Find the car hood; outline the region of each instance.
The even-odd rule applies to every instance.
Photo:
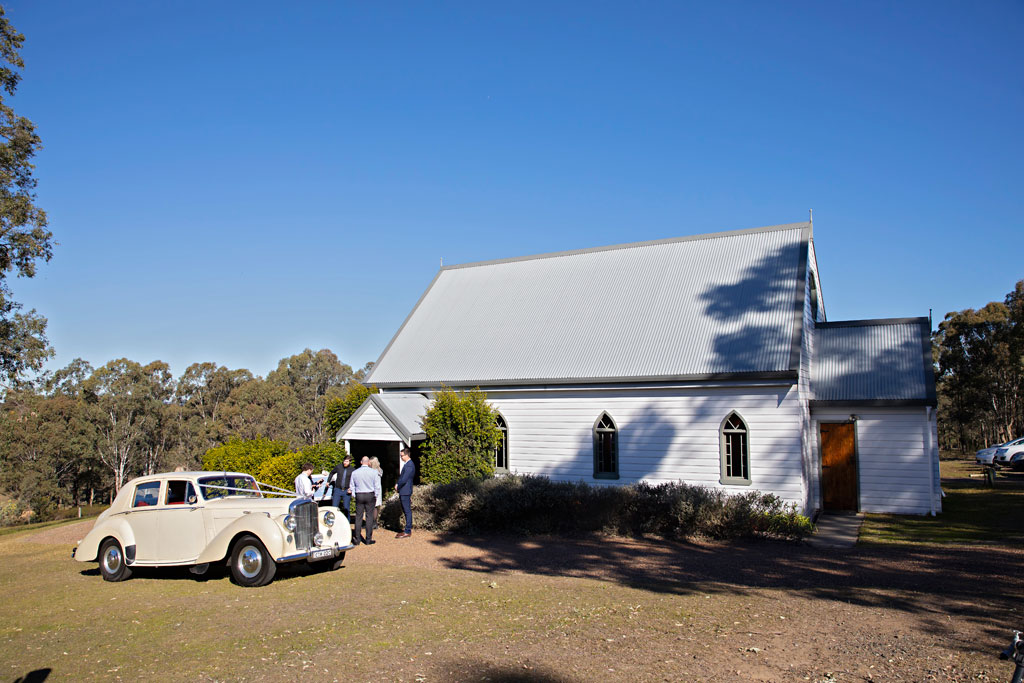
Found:
[[[208,500],[205,505],[206,509],[216,512],[223,511],[224,513],[236,515],[247,511],[252,512],[266,512],[273,515],[280,514],[287,514],[289,506],[296,498],[261,498],[236,496]]]

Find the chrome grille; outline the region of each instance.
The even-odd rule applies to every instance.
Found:
[[[297,500],[289,505],[289,512],[296,521],[296,528],[294,533],[296,549],[305,550],[313,546],[312,537],[318,530],[318,505],[313,501]]]

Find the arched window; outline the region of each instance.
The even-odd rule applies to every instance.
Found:
[[[593,431],[594,443],[594,478],[600,478],[619,479],[617,437],[617,429],[611,417],[605,411],[595,423]]]
[[[495,458],[494,465],[496,471],[504,472],[508,472],[508,429],[506,421],[499,413],[496,418],[497,427],[500,433],[500,440],[495,449]]]
[[[747,485],[751,484],[748,444],[748,432],[746,424],[736,412],[732,412],[723,422],[720,429],[721,467],[721,476],[720,480],[722,484],[732,484]]]

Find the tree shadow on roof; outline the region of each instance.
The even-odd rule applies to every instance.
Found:
[[[829,400],[926,399],[925,365],[921,339],[908,338],[900,341],[895,345],[879,350],[876,343],[865,339],[855,344],[829,350],[829,346],[822,344],[811,386],[817,398]]]
[[[713,343],[714,358],[711,365],[715,372],[749,372],[789,370],[798,293],[804,277],[800,270],[802,243],[795,243],[774,249],[744,269],[737,280],[711,286],[699,295],[707,317],[714,322],[717,331]]]

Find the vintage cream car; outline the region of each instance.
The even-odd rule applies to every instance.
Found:
[[[92,529],[71,553],[76,561],[87,562],[98,561],[102,577],[110,582],[127,579],[135,566],[190,566],[193,573],[204,574],[211,564],[227,560],[233,579],[242,586],[262,586],[273,580],[279,563],[302,561],[324,568],[338,569],[351,543],[351,527],[338,509],[302,499],[274,497],[248,474],[221,472],[172,472],[136,478],[121,488],[110,508],[100,515]]]

